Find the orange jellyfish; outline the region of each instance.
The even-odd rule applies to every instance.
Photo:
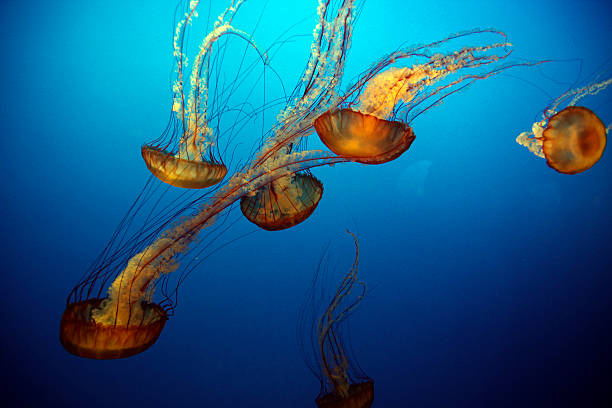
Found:
[[[92,292],[100,279],[105,280],[109,277],[100,276],[97,270],[77,285],[70,294],[67,306],[60,323],[60,341],[67,351],[79,356],[96,359],[112,359],[128,357],[146,350],[156,341],[163,329],[168,317],[166,309],[152,301],[153,289],[149,283],[160,272],[147,271],[158,267],[159,261],[151,259],[154,249],[134,257],[125,268],[122,280],[117,280],[108,288],[108,297],[101,297],[99,292],[92,297]],[[125,285],[123,279],[129,279],[129,284]],[[113,297],[120,300],[111,304]],[[83,292],[87,293],[83,300]]]
[[[485,78],[508,67],[502,67],[448,81],[432,89],[426,88],[435,78],[467,68],[477,68],[503,60],[509,53],[506,42],[462,48],[458,51],[441,54],[435,49],[452,41],[490,34],[506,37],[503,33],[487,30],[459,34],[425,46],[397,51],[385,57],[362,75],[345,93],[340,90],[347,50],[350,46],[356,10],[355,0],[319,0],[317,19],[308,61],[298,84],[277,118],[277,122],[258,144],[259,150],[223,182],[205,194],[181,193],[181,200],[163,205],[153,195],[160,190],[148,184],[132,206],[110,241],[84,277],[70,293],[60,327],[60,340],[67,350],[79,356],[93,358],[121,358],[141,352],[153,345],[176,306],[178,288],[188,274],[205,258],[198,255],[214,246],[219,234],[226,230],[227,210],[240,200],[244,205],[245,214],[262,227],[282,227],[302,221],[314,210],[321,197],[323,187],[306,171],[314,167],[354,161],[355,156],[338,154],[325,150],[306,150],[306,140],[314,131],[314,121],[326,112],[346,108],[387,120],[403,114],[402,122],[407,123],[408,113],[418,111],[414,117],[475,80]],[[212,146],[214,132],[206,120],[206,85],[208,44],[223,32],[238,34],[252,44],[248,35],[231,28],[232,17],[244,1],[233,0],[206,37],[195,60],[191,78],[191,95],[186,101],[182,80],[182,44],[185,26],[196,13],[197,0],[191,0],[185,19],[178,23],[175,39],[175,51],[179,60],[172,120],[169,126],[170,141],[144,149],[150,151],[156,149],[182,159],[198,161],[203,146]],[[408,58],[425,58],[426,68],[401,68],[397,73],[390,65]],[[273,191],[279,207],[271,210],[276,218],[270,218],[265,202]],[[396,85],[380,86],[381,71],[392,73]],[[190,184],[182,178],[182,171],[166,178],[181,185]],[[357,158],[376,162],[379,155],[375,150]],[[393,103],[384,106],[366,95],[390,99]],[[197,243],[202,249],[189,256],[189,252]],[[178,137],[177,150],[167,150]],[[397,88],[403,92],[389,96],[389,91]],[[259,216],[262,212],[268,217],[264,223]],[[143,216],[141,225],[138,214]]]
[[[542,120],[534,123],[530,132],[523,132],[516,138],[516,142],[526,147],[536,156],[545,158],[548,166],[561,173],[568,174],[576,174],[587,170],[597,163],[603,154],[607,140],[607,134],[612,126],[612,123],[606,127],[599,117],[588,108],[576,105],[576,103],[586,96],[596,94],[603,90],[612,82],[612,78],[568,91],[556,99],[549,108],[545,109]],[[559,111],[560,105],[572,96],[572,98],[565,108]]]
[[[306,362],[311,370],[320,381],[321,389],[319,394],[315,401],[319,408],[367,408],[372,405],[374,398],[374,382],[365,374],[356,361],[347,351],[343,341],[342,328],[347,319],[356,309],[366,294],[366,286],[364,282],[358,279],[359,251],[359,242],[354,234],[347,231],[353,238],[355,245],[355,258],[352,266],[338,287],[331,300],[327,299],[325,308],[314,324],[308,324],[308,328],[304,327],[309,319],[316,316],[305,317],[305,311],[312,311],[318,313],[317,304],[325,300],[317,298],[317,294],[323,292],[316,287],[325,256],[320,260],[309,298],[312,303],[308,308],[304,308],[300,317],[298,330],[311,339],[316,363],[312,364],[303,343],[299,343]]]
[[[167,318],[166,311],[157,304],[144,301],[135,311],[141,314],[130,319],[116,322],[99,320],[92,317],[92,312],[103,308],[102,299],[91,299],[84,301],[70,304],[64,312],[60,325],[60,341],[66,350],[75,355],[95,359],[114,359],[128,357],[139,353],[147,349],[157,340],[163,329]]]
[[[173,41],[174,53],[176,60],[176,77],[173,82],[173,115],[164,133],[157,140],[142,146],[141,153],[147,167],[157,178],[166,183],[181,188],[199,189],[212,186],[220,182],[227,175],[227,169],[216,149],[217,143],[216,136],[208,123],[207,115],[208,93],[208,80],[211,63],[211,48],[222,36],[232,34],[242,37],[259,53],[262,60],[267,64],[267,55],[260,50],[248,34],[231,26],[233,17],[243,2],[239,0],[234,0],[215,22],[211,32],[205,37],[199,47],[199,51],[194,60],[189,83],[191,90],[184,82],[184,71],[188,60],[184,51],[188,37],[187,29],[198,15],[196,9],[200,0],[192,0],[184,17],[177,25]]]
[[[286,229],[303,222],[314,212],[322,196],[323,186],[319,180],[307,173],[295,173],[288,176],[282,177],[253,192],[242,197],[240,203],[241,210],[247,219],[265,230],[272,231]]]
[[[418,115],[442,102],[444,98],[466,87],[477,80],[488,78],[512,66],[529,64],[518,64],[499,67],[492,70],[461,75],[463,71],[475,70],[506,58],[510,53],[510,46],[504,33],[496,30],[475,30],[457,34],[440,41],[419,47],[396,51],[383,58],[379,63],[362,75],[362,79],[350,88],[341,104],[345,108],[334,108],[315,119],[314,126],[322,142],[333,152],[352,161],[367,164],[382,164],[395,159],[408,150],[415,138],[414,132],[409,125]],[[437,48],[453,41],[462,40],[471,36],[490,34],[500,37],[500,42],[479,46],[465,46],[458,51],[448,52],[435,52]]]
[[[314,126],[323,143],[336,154],[347,157],[351,157],[354,161],[366,164],[381,164],[393,160],[398,157],[409,148],[415,138],[413,130],[407,125],[399,121],[389,121],[348,109],[327,111],[315,121]]]

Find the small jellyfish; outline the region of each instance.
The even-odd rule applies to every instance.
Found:
[[[365,374],[345,345],[343,337],[343,327],[347,319],[356,309],[366,294],[366,284],[357,278],[359,261],[359,242],[354,234],[347,231],[353,238],[355,245],[355,258],[352,266],[330,299],[319,298],[318,294],[323,293],[318,283],[325,257],[321,258],[308,299],[313,304],[305,304],[300,317],[298,330],[303,338],[309,338],[312,344],[312,353],[307,352],[301,337],[300,344],[304,358],[310,369],[317,377],[321,384],[321,390],[315,401],[319,408],[367,408],[372,405],[374,398],[374,381]],[[323,305],[319,311],[319,303]]]
[[[608,133],[612,125],[606,126],[596,114],[586,107],[576,106],[577,102],[588,95],[595,95],[604,89],[612,82],[612,78],[604,81],[568,91],[556,99],[551,106],[544,111],[542,120],[533,124],[531,132],[523,132],[516,138],[516,142],[526,147],[536,156],[545,158],[548,166],[561,173],[568,174],[577,174],[589,169],[601,158],[605,149]],[[564,109],[558,111],[559,106],[568,98],[574,96]]]
[[[249,221],[266,230],[271,231],[286,229],[305,221],[315,210],[322,196],[323,186],[319,180],[307,173],[294,173],[294,174],[277,179],[250,194],[243,196],[240,202],[241,211]]]

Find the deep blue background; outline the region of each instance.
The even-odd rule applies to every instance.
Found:
[[[384,53],[404,44],[427,43],[473,27],[504,29],[516,48],[512,61],[554,59],[554,64],[518,70],[476,84],[413,122],[417,138],[409,152],[386,166],[343,165],[315,170],[326,190],[317,212],[303,225],[278,233],[258,232],[224,248],[200,266],[181,287],[182,302],[157,343],[148,352],[120,361],[93,361],[66,354],[58,340],[58,327],[66,295],[101,248],[148,176],[139,154],[140,145],[158,136],[166,123],[170,103],[171,37],[175,1],[9,1],[2,4],[0,31],[3,58],[0,114],[2,194],[2,315],[0,355],[8,398],[20,401],[14,406],[281,407],[312,407],[319,387],[300,357],[296,339],[296,316],[323,247],[331,241],[339,279],[353,259],[352,243],[343,231],[349,226],[361,241],[361,275],[370,285],[370,294],[351,322],[352,341],[361,366],[376,382],[376,407],[611,406],[610,373],[612,261],[612,161],[609,150],[592,169],[575,177],[558,174],[513,141],[518,133],[528,129],[551,98],[602,73],[609,76],[612,51],[612,6],[609,2],[457,1],[408,2],[371,0],[365,4],[355,29],[346,75],[350,79]],[[286,2],[249,0],[235,22],[247,31],[263,12],[256,38],[264,46],[294,23],[291,33],[307,35],[287,45],[272,63],[285,83],[293,87],[307,59],[316,6],[315,0]],[[612,91],[584,101],[607,124],[612,121]],[[228,232],[230,238],[252,229],[245,219]],[[213,1],[213,17],[226,2]],[[201,18],[206,18],[208,2],[202,2]]]

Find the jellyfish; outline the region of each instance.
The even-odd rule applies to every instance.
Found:
[[[381,164],[394,160],[408,150],[415,139],[415,134],[410,124],[418,115],[442,102],[446,97],[465,88],[475,81],[490,77],[513,66],[528,66],[532,63],[514,64],[460,76],[465,71],[474,71],[504,59],[511,54],[511,45],[502,31],[491,30],[474,30],[449,36],[445,39],[422,46],[398,50],[386,56],[362,75],[362,79],[352,86],[345,95],[342,105],[327,112],[315,120],[314,126],[321,141],[334,153],[363,164]],[[437,49],[451,42],[482,34],[493,34],[500,38],[499,42],[478,46],[465,46],[457,51],[437,52]]]
[[[246,194],[241,198],[240,205],[241,210],[247,219],[265,230],[272,231],[289,228],[306,220],[314,211],[322,197],[323,191],[323,184],[313,176],[304,172],[298,172],[275,180],[250,194]]]
[[[367,164],[381,164],[395,159],[408,149],[415,138],[413,130],[407,125],[399,121],[389,121],[348,109],[337,109],[325,113],[315,120],[314,126],[323,143],[336,154],[354,158],[356,162]]]
[[[209,86],[208,82],[211,62],[211,51],[214,44],[222,37],[228,35],[236,35],[246,40],[260,55],[263,62],[267,63],[267,55],[261,51],[249,34],[235,28],[231,25],[233,17],[243,3],[243,0],[233,0],[229,6],[214,23],[212,30],[203,40],[194,61],[189,80],[190,89],[184,82],[185,70],[187,66],[187,58],[185,50],[187,39],[187,29],[198,16],[197,9],[200,0],[191,0],[184,18],[177,24],[173,40],[174,55],[176,59],[175,77],[172,85],[173,95],[172,115],[164,133],[156,140],[141,147],[141,154],[147,167],[158,179],[175,187],[198,189],[209,187],[219,183],[227,175],[227,168],[216,152],[217,137],[208,123],[207,110]]]
[[[114,359],[128,357],[139,353],[147,349],[157,340],[163,329],[168,318],[169,308],[163,304],[155,303],[152,299],[155,286],[151,284],[162,272],[167,273],[179,266],[164,254],[159,254],[160,249],[168,244],[168,238],[161,238],[143,252],[132,257],[125,267],[120,279],[116,279],[109,287],[107,297],[101,297],[101,286],[95,294],[96,285],[109,279],[109,270],[99,265],[106,265],[127,248],[121,247],[110,257],[98,262],[92,273],[76,285],[69,297],[68,303],[60,324],[60,341],[66,350],[78,356],[95,359]]]
[[[128,357],[143,351],[154,344],[176,307],[179,287],[187,276],[215,246],[236,203],[241,202],[244,215],[263,228],[283,228],[303,221],[315,210],[324,187],[309,172],[315,167],[355,161],[356,155],[307,148],[307,138],[315,132],[314,121],[327,112],[345,108],[356,110],[361,94],[384,96],[390,88],[370,84],[379,74],[397,61],[425,56],[429,68],[446,73],[488,65],[502,60],[510,53],[492,54],[488,52],[509,47],[505,42],[466,48],[443,55],[434,52],[435,48],[457,39],[477,37],[491,32],[505,40],[504,33],[488,30],[478,30],[456,35],[430,45],[400,50],[388,55],[368,69],[344,92],[341,87],[347,51],[350,47],[356,10],[355,0],[319,0],[310,54],[302,75],[272,127],[256,142],[258,150],[239,164],[231,176],[202,193],[186,190],[178,202],[161,206],[153,196],[157,190],[148,182],[100,255],[70,293],[60,325],[60,340],[67,350],[79,356],[99,359]],[[183,65],[179,65],[170,129],[179,128],[180,140],[191,141],[178,150],[181,157],[192,161],[201,150],[188,147],[207,145],[212,125],[206,122],[206,102],[205,83],[207,64],[200,64],[207,54],[207,43],[223,30],[236,34],[229,23],[243,1],[233,0],[206,38],[194,65],[198,67],[191,75],[192,96],[185,101],[182,84]],[[426,100],[428,104],[422,112],[475,80],[484,78],[508,67],[499,67],[482,73],[462,77],[435,88],[428,93],[426,85],[433,81],[431,72],[418,81],[398,79],[405,103],[398,105],[396,96],[392,97],[391,113],[386,114],[372,104],[363,103],[362,113],[388,119],[418,107]],[[197,1],[191,1],[185,19],[178,24],[176,39],[180,44],[184,27],[196,13]],[[376,151],[368,152],[357,159],[376,162],[381,155]],[[269,206],[266,201],[273,193],[277,203]],[[137,229],[137,213],[143,216],[142,225]],[[188,250],[198,247],[198,251],[189,259]],[[167,142],[160,149],[166,153],[171,143]],[[153,209],[143,210],[150,201]]]
[[[321,258],[308,299],[313,304],[306,304],[300,316],[298,330],[301,336],[310,338],[312,352],[308,354],[300,338],[300,347],[307,365],[319,380],[321,386],[319,394],[315,400],[318,408],[367,408],[372,405],[374,398],[374,382],[363,371],[353,356],[349,354],[345,345],[343,330],[348,318],[356,309],[366,294],[366,284],[358,279],[359,253],[359,243],[357,238],[352,232],[346,231],[352,236],[355,246],[355,258],[352,266],[337,288],[331,299],[318,298],[317,294],[322,293],[321,289],[317,287],[325,257]],[[307,311],[314,313],[320,313],[320,316],[306,316]],[[320,312],[319,304],[325,304]],[[315,356],[313,365],[311,353]]]
[[[563,174],[576,174],[588,170],[602,157],[607,141],[607,135],[612,127],[612,123],[606,127],[600,118],[592,111],[585,107],[575,105],[586,96],[598,94],[612,83],[612,78],[567,91],[556,99],[542,114],[542,120],[534,123],[531,131],[523,132],[516,138],[517,143],[528,148],[534,155],[545,158],[548,166]],[[572,98],[563,109],[559,110],[560,106],[570,98]]]

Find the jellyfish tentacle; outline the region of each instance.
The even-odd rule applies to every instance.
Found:
[[[321,363],[324,375],[334,387],[337,393],[345,399],[348,395],[349,384],[348,377],[348,358],[340,341],[336,335],[335,331],[339,324],[351,314],[358,306],[366,294],[366,284],[357,278],[359,259],[359,244],[355,235],[347,230],[348,234],[352,235],[355,245],[355,259],[349,272],[343,279],[330,303],[319,320],[317,326],[318,342],[319,346]],[[361,291],[351,303],[339,309],[343,302],[352,292],[355,285],[361,286]]]
[[[181,188],[199,189],[209,187],[219,183],[226,177],[227,169],[221,158],[215,156],[213,148],[217,143],[217,138],[208,122],[208,106],[211,53],[214,45],[224,36],[234,35],[246,41],[248,45],[256,51],[264,66],[270,64],[266,51],[262,50],[250,34],[231,25],[234,17],[244,0],[234,0],[216,19],[211,30],[200,43],[189,77],[189,84],[185,83],[186,68],[189,62],[185,52],[187,27],[198,17],[197,8],[200,0],[191,0],[183,19],[178,22],[174,33],[173,42],[174,55],[176,60],[175,78],[172,84],[173,99],[170,122],[161,137],[150,144],[142,146],[141,153],[147,167],[157,178],[166,183]]]
[[[202,41],[199,47],[199,52],[195,58],[190,78],[191,91],[185,107],[184,102],[184,97],[181,98],[182,104],[174,105],[183,118],[187,109],[187,125],[183,128],[184,132],[179,144],[178,157],[185,157],[190,160],[202,160],[200,152],[212,143],[212,130],[207,124],[208,85],[209,67],[205,62],[210,56],[210,51],[213,45],[222,37],[226,35],[235,35],[245,40],[259,55],[265,66],[270,63],[266,52],[261,50],[251,35],[232,26],[231,22],[235,14],[244,2],[239,0],[230,5],[219,17],[215,22],[213,28]]]

